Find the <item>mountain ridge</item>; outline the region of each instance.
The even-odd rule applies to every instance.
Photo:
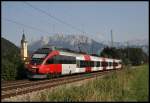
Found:
[[[106,42],[107,41],[99,42],[98,42],[85,35],[81,34],[83,35],[70,35],[58,34],[54,34],[56,35],[49,36],[45,36],[41,37],[41,39],[35,41],[28,46],[30,51],[33,51],[43,46],[48,44],[50,45],[54,45],[54,46],[67,48],[75,51],[80,51],[85,52],[85,51],[90,54],[99,54],[105,46],[111,47],[111,43],[110,41]],[[129,40],[125,42],[113,42],[113,47],[120,48],[126,48],[127,46],[132,47],[137,47],[142,48],[148,55],[148,49],[149,51],[148,45],[148,41],[144,39],[142,40],[138,39],[140,40],[134,39],[136,40]]]
[[[56,35],[55,35],[47,37],[41,37],[41,39],[36,41],[31,44],[29,44],[29,50],[33,51],[36,50],[36,49],[48,44],[51,45],[57,46],[58,47],[62,47],[76,51],[80,51],[81,50],[83,52],[88,51],[86,52],[91,54],[92,53],[96,54],[100,53],[96,50],[100,49],[98,50],[100,51],[106,46],[101,43],[99,43],[88,37],[84,35],[68,35],[58,34]]]

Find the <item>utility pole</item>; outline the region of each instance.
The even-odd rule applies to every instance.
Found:
[[[111,45],[113,48],[113,38],[112,29],[111,32]]]

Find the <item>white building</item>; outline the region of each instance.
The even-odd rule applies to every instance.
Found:
[[[24,34],[23,32],[21,43],[21,58],[23,61],[27,61],[26,60],[28,56],[27,49],[27,42]]]

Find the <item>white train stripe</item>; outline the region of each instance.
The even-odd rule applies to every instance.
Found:
[[[60,74],[71,74],[76,72],[76,64],[62,64],[62,73]]]
[[[85,72],[85,68],[76,68],[76,73],[80,73]]]

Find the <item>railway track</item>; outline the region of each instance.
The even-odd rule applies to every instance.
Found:
[[[100,76],[109,72],[115,71],[117,70],[113,70],[109,71],[99,72],[94,72],[86,74],[79,74],[71,76],[66,76],[59,78],[50,79],[48,80],[49,79],[44,80],[34,81],[24,80],[26,81],[18,81],[14,83],[13,82],[11,83],[7,83],[7,81],[5,85],[5,82],[3,85],[2,83],[1,91],[2,89],[1,95],[1,99],[8,98],[14,96],[23,94],[28,93],[34,91],[36,91],[44,89],[49,88],[63,84],[69,83],[82,80],[93,78],[97,76]]]
[[[0,86],[4,87],[8,86],[15,85],[23,83],[32,82],[30,81],[26,79],[27,80],[19,80],[7,81],[2,81],[1,83],[2,85]]]

